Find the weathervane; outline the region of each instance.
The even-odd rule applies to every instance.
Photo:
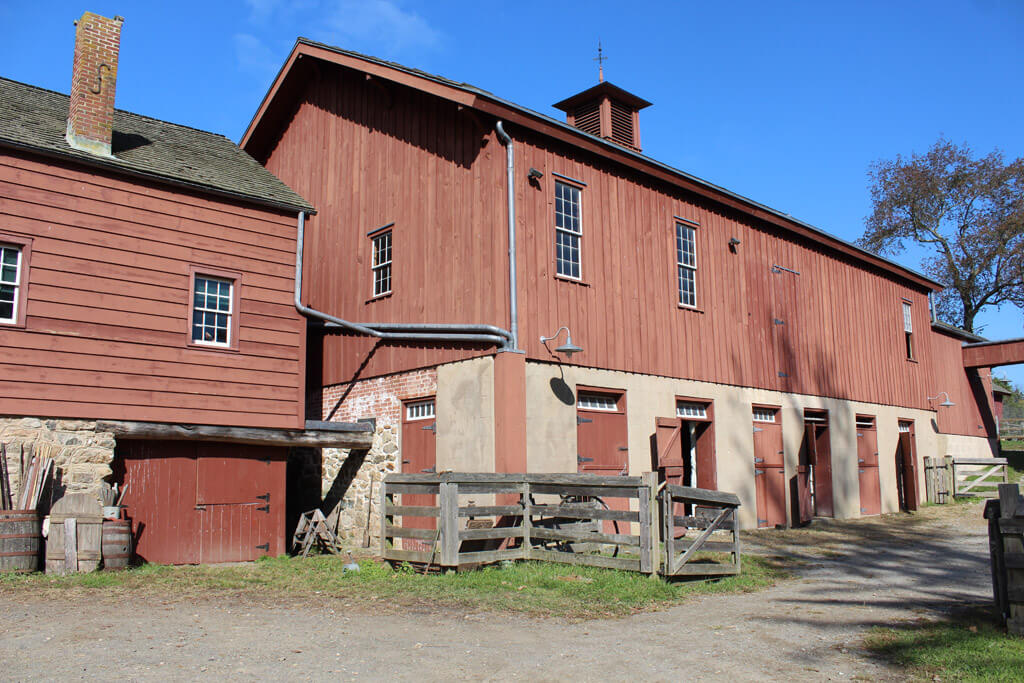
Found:
[[[599,66],[599,81],[602,82],[604,81],[603,70],[603,61],[606,61],[608,59],[605,55],[604,57],[601,43],[599,38],[598,56],[593,60],[598,62]]]

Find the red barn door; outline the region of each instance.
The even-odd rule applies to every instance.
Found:
[[[858,472],[860,491],[860,514],[865,515],[876,515],[881,513],[879,466],[876,425],[874,416],[856,415],[856,422],[858,465]]]
[[[627,418],[625,410],[625,397],[623,393],[583,389],[579,389],[577,395],[577,408],[578,472],[606,476],[628,476],[628,461]],[[609,497],[603,501],[611,510],[628,510],[628,498]],[[620,533],[615,522],[606,521],[604,527],[605,533]]]
[[[756,406],[753,408],[754,454],[754,466],[758,527],[772,527],[786,524],[786,487],[781,425],[777,408]]]
[[[913,421],[902,421],[898,422],[899,438],[896,456],[897,489],[900,509],[908,511],[918,510],[918,497],[915,435]]]
[[[404,402],[401,442],[402,472],[414,474],[436,472],[436,401],[431,397]],[[405,506],[437,506],[437,496],[432,494],[401,494],[401,504]],[[419,516],[403,516],[401,522],[403,527],[436,530],[436,518]],[[406,550],[432,551],[433,543],[412,539],[402,539],[402,548]]]

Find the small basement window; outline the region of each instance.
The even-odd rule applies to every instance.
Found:
[[[615,395],[598,393],[584,392],[579,392],[578,397],[578,408],[582,409],[614,412],[618,410],[618,402]]]
[[[234,304],[234,289],[235,285],[233,280],[197,274],[194,277],[193,300],[192,331],[191,339],[193,343],[212,346],[229,347],[235,342],[233,330]]]
[[[707,410],[706,405],[692,402],[677,401],[676,408],[676,416],[680,418],[684,418],[707,419]]]
[[[392,232],[389,230],[372,235],[372,260],[373,296],[377,297],[392,293]]]
[[[910,360],[914,360],[913,336],[912,315],[912,310],[911,303],[904,301],[902,305],[903,315],[903,323],[905,339],[905,344],[906,358]]]
[[[581,278],[581,192],[580,188],[560,181],[555,181],[555,227],[556,249],[556,275],[575,279]]]
[[[430,419],[435,418],[435,401],[431,399],[406,404],[406,421],[410,421]]]
[[[772,408],[753,407],[753,422],[771,423],[775,423],[777,410]]]
[[[875,426],[875,418],[871,416],[857,415],[855,424],[857,429],[873,429]]]

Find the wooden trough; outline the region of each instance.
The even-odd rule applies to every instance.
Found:
[[[658,485],[656,472],[637,477],[560,474],[443,473],[439,474],[390,474],[381,485],[381,556],[387,560],[455,570],[508,560],[541,560],[673,576],[721,576],[740,572],[740,553],[736,512],[740,503],[735,494],[669,485]],[[403,505],[395,496],[417,496],[417,501],[433,500],[436,505]],[[482,498],[489,504],[475,504]]]

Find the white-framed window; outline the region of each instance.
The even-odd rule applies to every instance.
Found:
[[[559,181],[555,181],[555,229],[556,251],[556,271],[558,275],[575,279],[581,278],[581,192],[579,187]]]
[[[777,410],[772,408],[753,407],[753,422],[771,423],[775,423]]]
[[[196,274],[194,278],[194,289],[191,340],[197,344],[228,347],[235,341],[231,338],[234,309],[234,282],[228,279]]]
[[[419,401],[406,404],[406,421],[410,421],[431,419],[435,417],[435,399],[429,399],[427,400]]]
[[[707,410],[705,404],[697,403],[693,402],[677,401],[676,406],[676,416],[682,418],[686,418],[707,419]]]
[[[0,323],[16,323],[19,319],[19,303],[22,285],[21,281],[23,268],[22,263],[22,248],[16,245],[0,244]]]
[[[392,232],[388,230],[372,236],[372,260],[373,296],[380,296],[391,293],[392,289]]]
[[[909,433],[911,430],[911,422],[898,421],[898,432],[903,433]]]
[[[902,303],[904,333],[905,337],[905,341],[906,359],[914,360],[913,337],[912,312],[912,306],[910,302],[904,301]]]
[[[875,418],[870,416],[865,416],[857,415],[855,423],[857,429],[873,429],[875,426]]]
[[[618,401],[614,395],[600,393],[584,392],[580,391],[578,395],[577,403],[579,408],[589,410],[606,411],[613,412],[618,410]]]
[[[695,228],[682,222],[676,222],[676,247],[679,305],[696,309],[697,304],[696,285],[697,261],[696,256],[696,232]]]

